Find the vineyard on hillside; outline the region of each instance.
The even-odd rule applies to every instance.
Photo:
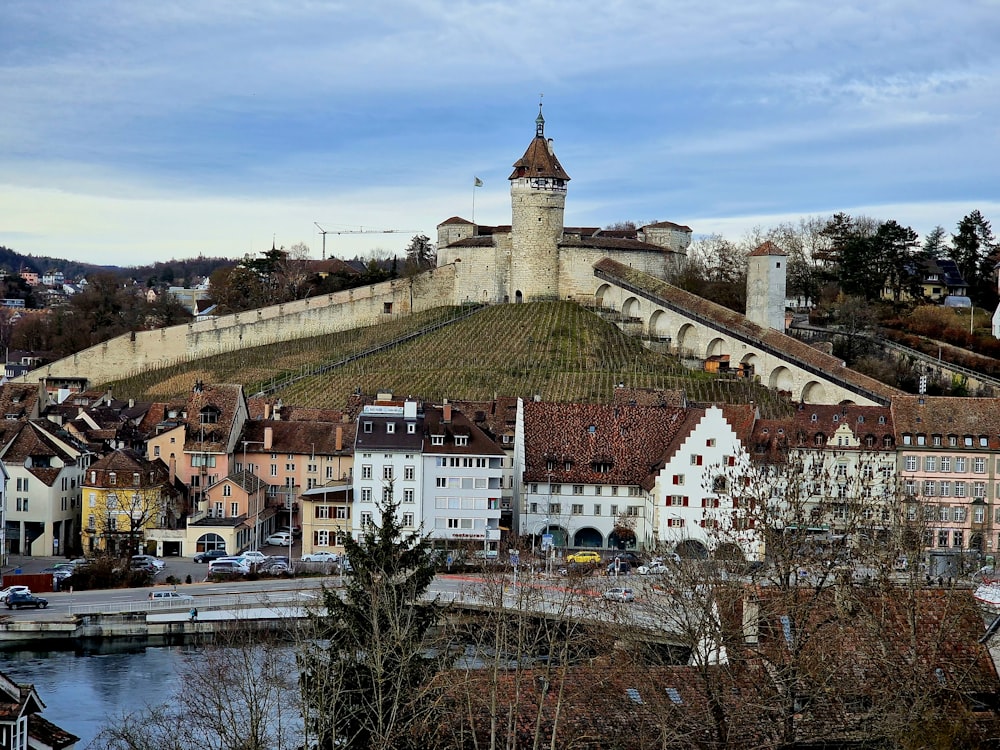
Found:
[[[559,401],[610,402],[616,385],[662,389],[684,389],[690,402],[756,403],[766,417],[790,412],[791,404],[754,383],[691,371],[673,358],[649,351],[637,340],[578,305],[567,302],[538,302],[529,304],[494,306],[404,343],[364,356],[355,356],[433,324],[443,317],[458,317],[462,311],[451,308],[435,317],[403,319],[371,328],[228,353],[157,372],[144,373],[112,385],[116,397],[161,398],[186,392],[197,378],[207,382],[242,382],[251,394],[292,375],[294,382],[273,392],[287,404],[326,408],[342,408],[352,392],[390,391],[399,396],[414,395],[428,400],[489,399],[499,395]],[[352,356],[352,360],[317,375],[309,372]]]

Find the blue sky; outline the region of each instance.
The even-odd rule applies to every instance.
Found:
[[[1000,228],[1000,0],[803,2],[602,0],[462,1],[185,0],[156,2],[3,0],[0,11],[0,243],[21,252],[124,266],[201,254],[233,257],[303,241],[320,257],[319,230],[400,229],[400,234],[327,235],[327,254],[344,257],[376,249],[398,253],[418,231],[435,239],[437,223],[455,214],[472,219],[474,176],[485,182],[475,193],[475,220],[489,225],[510,223],[508,174],[532,138],[540,93],[544,93],[545,130],[570,177],[566,225],[599,226],[622,220],[669,220],[735,239],[753,227],[842,211],[898,221],[923,233],[939,224],[952,232],[961,217],[977,207]]]

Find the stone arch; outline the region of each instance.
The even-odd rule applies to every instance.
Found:
[[[598,308],[605,308],[605,299],[612,290],[611,284],[601,284],[595,293],[595,303]]]
[[[549,525],[545,533],[552,534],[552,543],[554,547],[566,548],[569,536],[567,530],[559,525]]]
[[[813,404],[819,404],[826,403],[825,398],[825,390],[823,385],[819,381],[811,380],[805,384],[802,390],[801,399],[802,403]]]
[[[791,392],[794,384],[792,374],[789,368],[782,366],[778,366],[769,374],[768,384],[770,388],[783,391]]]
[[[649,334],[651,338],[656,338],[669,341],[670,337],[669,323],[670,324],[669,316],[664,310],[658,309],[651,314],[649,322]]]
[[[725,353],[726,343],[725,339],[718,337],[714,337],[708,344],[704,356],[709,357],[723,354]]]
[[[632,296],[625,300],[622,306],[622,315],[628,318],[636,318],[640,317],[640,302],[636,297]]]
[[[693,539],[688,539],[681,542],[676,546],[674,551],[682,558],[687,559],[707,559],[709,555],[707,547],[700,541]]]
[[[856,402],[852,399],[847,399],[841,400],[838,404],[838,405],[845,406],[851,406],[856,405]]]
[[[482,293],[482,301],[486,303],[489,299],[489,291],[485,288]]]
[[[692,351],[697,343],[697,329],[695,325],[691,323],[684,323],[678,330],[675,338],[678,351]]]
[[[736,544],[727,542],[719,545],[715,551],[714,559],[722,561],[745,562],[745,555],[743,550]]]
[[[515,295],[515,304],[519,304],[523,303],[523,294],[521,290],[516,290]]]
[[[582,528],[575,533],[573,537],[573,547],[595,548],[603,547],[603,535],[597,530],[593,528]]]
[[[608,548],[615,549],[634,549],[637,544],[637,538],[633,531],[630,536],[619,535],[618,530],[611,532],[608,537],[607,544]]]
[[[740,364],[742,368],[742,373],[744,377],[752,378],[759,373],[759,369],[761,365],[761,359],[755,352],[749,352],[741,359]]]
[[[201,552],[219,549],[219,550],[226,551],[226,543],[223,537],[215,533],[210,532],[199,537],[196,542],[196,552]]]

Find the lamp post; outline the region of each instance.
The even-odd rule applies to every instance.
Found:
[[[254,515],[254,522],[253,533],[251,541],[251,549],[255,551],[258,549],[259,539],[259,518],[262,508],[256,508]],[[242,468],[244,473],[249,473],[256,478],[256,475],[247,471],[247,445],[252,444],[264,446],[266,444],[262,441],[256,441],[242,440],[243,452],[243,459]],[[260,486],[255,488],[255,494],[259,494]]]

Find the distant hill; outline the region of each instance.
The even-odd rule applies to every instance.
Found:
[[[91,264],[55,257],[24,255],[4,246],[0,246],[0,266],[10,274],[17,275],[23,268],[43,274],[50,270],[60,270],[69,280],[100,273],[109,273],[126,278],[133,278],[144,284],[151,278],[166,285],[181,285],[192,283],[193,279],[208,276],[218,267],[235,265],[235,260],[224,258],[208,258],[202,257],[153,263],[142,266],[127,267]]]
[[[758,384],[688,370],[674,358],[647,350],[640,342],[594,314],[571,302],[537,302],[526,305],[497,305],[400,345],[358,358],[322,374],[309,374],[327,363],[360,354],[457,312],[455,308],[444,308],[373,327],[238,351],[177,365],[166,370],[141,373],[108,385],[116,397],[158,401],[187,392],[195,381],[243,383],[251,394],[292,374],[298,380],[274,392],[286,404],[341,409],[356,389],[369,393],[384,390],[431,399],[482,400],[501,395],[560,401],[611,402],[617,384],[663,389],[683,388],[691,402],[756,403],[765,416],[788,413],[792,406]]]

